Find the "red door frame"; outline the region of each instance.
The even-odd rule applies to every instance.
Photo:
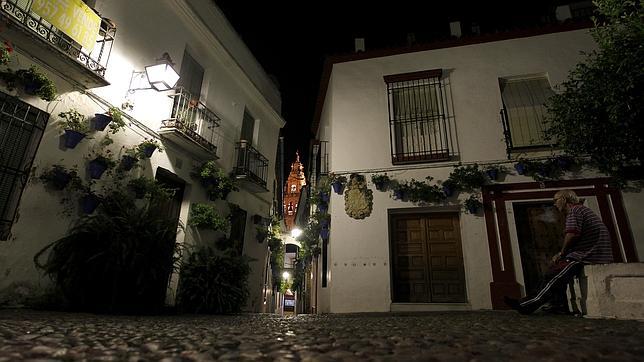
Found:
[[[601,218],[608,228],[612,240],[613,254],[615,262],[639,262],[631,230],[626,215],[620,190],[610,185],[611,178],[592,178],[594,179],[566,180],[487,185],[482,188],[484,211],[492,271],[493,280],[490,284],[491,297],[493,309],[507,309],[502,296],[521,297],[521,286],[517,283],[510,238],[510,233],[505,202],[512,201],[543,199],[552,199],[555,193],[562,189],[572,189],[580,196],[593,196],[597,198]]]

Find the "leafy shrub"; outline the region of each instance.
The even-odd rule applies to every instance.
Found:
[[[230,228],[230,223],[228,219],[219,215],[213,205],[201,203],[194,203],[191,208],[188,223],[188,225],[206,229],[226,231]]]
[[[213,200],[220,199],[225,200],[228,195],[231,191],[237,191],[238,189],[235,185],[233,178],[229,176],[211,160],[204,163],[198,168],[197,168],[192,172],[192,176],[198,179],[206,190],[210,199]]]
[[[233,248],[220,252],[208,247],[202,247],[191,252],[187,259],[182,265],[179,283],[177,302],[179,308],[182,312],[197,313],[212,313],[219,314],[239,312],[244,305],[249,294],[247,282],[250,271],[249,260],[246,256],[237,255]]]
[[[50,277],[60,289],[72,308],[85,311],[119,313],[156,313],[163,307],[169,277],[175,265],[179,252],[176,242],[176,223],[158,211],[158,205],[152,202],[142,207],[137,207],[132,199],[119,192],[115,192],[104,198],[101,208],[92,215],[81,218],[68,235],[51,243],[37,253],[34,258],[37,267],[41,269]],[[51,250],[45,262],[41,263],[42,256],[49,248]]]
[[[89,133],[89,123],[88,119],[74,108],[70,108],[68,111],[58,113],[58,117],[62,120],[59,121],[60,128],[64,130],[72,130],[81,133]]]

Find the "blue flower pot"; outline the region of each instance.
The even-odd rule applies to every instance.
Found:
[[[324,192],[320,192],[319,195],[322,202],[327,203],[328,203],[330,199],[330,195],[328,193]]]
[[[64,143],[66,148],[71,149],[75,148],[78,143],[84,138],[87,136],[83,133],[72,130],[65,130],[64,139]]]
[[[100,200],[96,195],[92,194],[89,194],[84,196],[80,199],[81,207],[82,211],[87,214],[91,214],[96,209],[100,202]]]
[[[327,240],[329,239],[330,229],[326,228],[322,228],[320,231],[320,236],[323,240]]]
[[[322,213],[326,213],[328,209],[328,204],[324,203],[321,203],[317,205],[317,210]]]
[[[342,194],[343,190],[344,190],[344,186],[341,182],[337,181],[334,181],[332,184],[333,189],[336,194]]]
[[[498,176],[498,170],[494,169],[489,169],[491,170],[486,170],[485,172],[487,176],[490,180],[497,180]]]
[[[327,219],[321,219],[320,221],[320,225],[322,228],[326,228],[329,224],[329,220]]]
[[[478,207],[474,206],[469,206],[467,209],[470,214],[476,214],[478,210]]]
[[[445,195],[445,196],[450,197],[454,194],[454,189],[452,186],[444,185],[443,184],[442,188]]]
[[[394,190],[393,194],[394,198],[394,199],[399,200],[403,200],[404,196],[404,192],[400,190]]]
[[[69,183],[71,180],[71,175],[68,173],[62,171],[56,170],[55,170],[52,176],[52,185],[55,189],[60,190],[64,189]]]
[[[559,168],[560,168],[563,170],[568,170],[571,168],[572,164],[572,160],[568,157],[562,156],[563,157],[558,157],[556,161]]]
[[[122,170],[127,171],[131,170],[134,166],[138,160],[137,158],[127,155],[124,155],[121,160],[121,164],[120,165]]]
[[[89,162],[89,173],[91,178],[94,179],[100,179],[102,175],[107,169],[107,165],[99,160],[96,159]]]
[[[95,121],[95,129],[101,131],[103,131],[112,120],[112,116],[105,114],[95,114],[94,123]]]
[[[527,169],[525,164],[521,163],[518,163],[514,165],[515,170],[516,170],[519,175],[523,175],[526,173]]]
[[[155,151],[157,147],[153,145],[149,145],[151,146],[147,146],[142,150],[144,155],[149,158],[150,157],[151,157],[154,152]]]

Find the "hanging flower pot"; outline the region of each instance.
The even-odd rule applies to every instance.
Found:
[[[527,168],[525,164],[520,162],[514,165],[515,170],[516,170],[519,175],[523,175],[527,172]]]
[[[25,85],[24,86],[24,92],[29,95],[35,95],[38,93],[37,92],[41,86],[40,84],[34,81],[23,84]]]
[[[468,213],[472,214],[476,214],[478,210],[478,206],[474,205],[470,205],[467,207]]]
[[[329,224],[329,219],[327,218],[321,218],[319,222],[319,225],[323,228],[327,228]]]
[[[66,148],[71,149],[75,148],[78,143],[84,138],[86,137],[86,134],[77,131],[71,130],[65,130],[64,139],[64,143]]]
[[[128,171],[132,169],[138,160],[137,158],[128,155],[124,155],[121,160],[120,168],[125,171]]]
[[[322,213],[326,213],[328,209],[328,204],[327,204],[323,202],[317,205],[317,210]]]
[[[96,130],[103,131],[107,126],[113,120],[112,116],[111,116],[107,114],[95,114],[94,123],[95,121],[95,128]]]
[[[94,179],[100,179],[102,175],[107,169],[108,165],[104,162],[104,160],[100,158],[97,158],[89,162],[89,173],[91,178]]]
[[[80,198],[81,207],[82,211],[86,214],[91,214],[97,207],[100,203],[100,198],[97,196],[93,194],[88,194]]]
[[[330,229],[326,228],[322,228],[319,233],[321,238],[325,240],[328,240],[330,232]]]
[[[485,172],[488,178],[493,181],[498,179],[498,170],[496,169],[489,169],[485,171]]]
[[[155,151],[157,147],[153,145],[151,145],[144,147],[142,150],[143,154],[147,157],[151,157],[154,152]]]
[[[448,185],[442,185],[442,189],[445,196],[450,197],[454,194],[454,189],[452,186]]]
[[[342,182],[338,181],[334,181],[331,185],[332,185],[333,189],[336,194],[342,194],[344,189],[344,185]]]
[[[556,158],[556,161],[559,168],[565,171],[570,169],[573,163],[571,158],[567,156],[560,156]]]
[[[328,203],[330,199],[330,195],[326,192],[319,192],[320,200],[325,203]]]
[[[393,193],[394,199],[399,200],[403,200],[404,196],[404,191],[402,190],[394,190]]]
[[[63,171],[54,169],[52,173],[51,183],[54,188],[58,190],[62,190],[68,185],[71,180],[72,176],[68,173]]]

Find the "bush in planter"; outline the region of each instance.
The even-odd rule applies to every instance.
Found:
[[[483,205],[479,198],[476,194],[471,194],[464,202],[464,206],[469,214],[476,214],[480,208],[482,208]]]
[[[332,173],[330,173],[329,177],[331,185],[333,189],[336,194],[342,194],[345,187],[347,183],[347,179],[346,176],[342,176],[342,175],[339,176]]]
[[[151,198],[162,200],[166,200],[173,196],[173,191],[165,187],[155,180],[144,176],[143,176],[130,180],[127,185],[134,193],[136,198],[141,199],[147,195]]]
[[[39,71],[37,67],[33,66],[28,69],[22,69],[15,72],[16,78],[24,87],[26,93],[37,96],[46,101],[53,101],[57,95],[57,91],[54,83]]]
[[[433,179],[432,177],[428,176],[424,182],[413,179],[407,182],[401,183],[395,182],[393,188],[394,198],[405,201],[417,202],[434,203],[445,201],[445,195],[441,187],[437,185],[431,185],[430,183]]]
[[[463,166],[458,166],[453,169],[448,178],[448,180],[451,180],[454,184],[457,190],[469,191],[470,192],[481,187],[486,181],[485,177],[476,163],[471,165]]]
[[[89,123],[86,117],[75,109],[71,108],[67,111],[58,113],[58,116],[60,118],[59,127],[65,131],[65,147],[73,149],[86,135],[89,131]]]
[[[228,219],[219,215],[215,207],[211,204],[197,203],[192,203],[187,225],[218,231],[222,231],[226,232],[230,228],[230,223]]]
[[[77,310],[116,313],[152,313],[160,311],[164,304],[168,279],[177,262],[178,246],[175,242],[177,233],[175,221],[169,219],[158,211],[158,205],[152,202],[142,207],[138,207],[131,198],[119,192],[114,192],[103,199],[102,207],[94,215],[82,217],[72,229],[68,235],[49,244],[35,255],[34,259],[36,266],[52,279],[65,296],[71,307]],[[42,262],[43,254],[51,248],[46,260]]]
[[[180,311],[190,313],[207,313],[222,314],[239,312],[244,305],[249,294],[248,285],[248,277],[250,273],[249,258],[245,256],[240,256],[233,250],[218,251],[209,247],[201,247],[191,251],[187,259],[182,263],[178,289],[177,304]]]
[[[74,168],[72,169],[68,169],[63,166],[58,164],[54,164],[49,168],[44,171],[39,177],[42,182],[58,190],[62,190],[66,188],[69,184],[76,185],[81,185],[82,181],[78,175],[78,171]]]
[[[371,181],[375,186],[378,191],[385,191],[389,188],[391,180],[387,175],[388,174],[373,174],[371,177]]]
[[[218,167],[215,162],[211,160],[204,163],[192,172],[192,176],[198,179],[208,194],[210,200],[220,199],[225,200],[228,195],[231,191],[238,191],[238,189],[235,185],[234,179],[226,174],[223,170]]]
[[[157,140],[153,139],[146,139],[140,143],[136,147],[138,159],[150,158],[156,149],[157,150],[163,153],[163,148]]]
[[[509,169],[503,165],[493,164],[491,165],[487,165],[483,170],[488,178],[492,181],[496,181],[497,180],[500,173],[507,173]]]
[[[113,156],[110,150],[105,150],[104,152],[96,153],[94,158],[89,162],[89,174],[92,179],[100,179],[104,172],[113,168],[116,166],[116,161],[113,160]]]

